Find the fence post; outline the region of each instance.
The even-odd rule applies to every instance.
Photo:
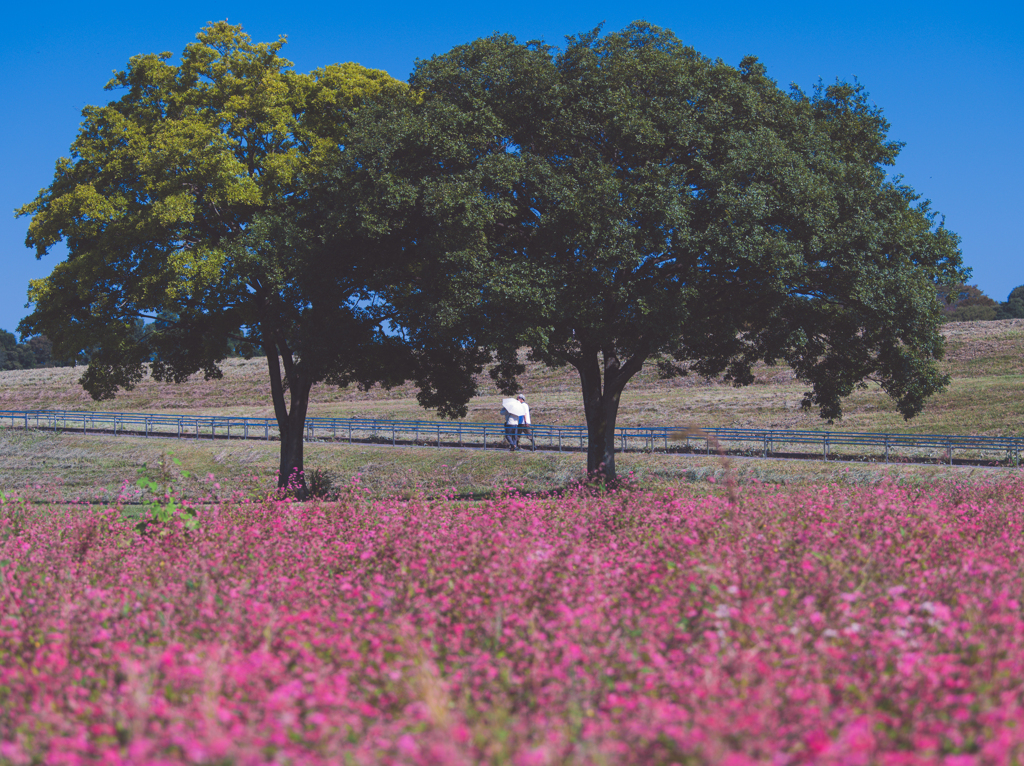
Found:
[[[437,447],[440,448],[441,444],[441,433],[440,424],[438,424],[437,429]]]
[[[888,465],[889,461],[889,434],[885,434],[885,461]]]

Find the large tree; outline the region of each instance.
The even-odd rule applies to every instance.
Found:
[[[17,214],[32,216],[27,241],[40,258],[61,239],[69,253],[47,278],[31,283],[32,313],[21,323],[21,333],[40,332],[53,339],[57,358],[72,358],[89,348],[88,367],[80,381],[95,399],[111,398],[119,388],[132,388],[150,368],[155,379],[179,381],[199,372],[218,379],[218,362],[238,347],[267,358],[273,403],[281,435],[280,484],[302,477],[304,420],[313,383],[394,382],[408,375],[398,338],[385,335],[371,285],[382,266],[346,222],[344,189],[334,181],[328,222],[318,184],[322,170],[341,154],[352,112],[367,99],[389,91],[399,100],[408,98],[408,87],[383,73],[353,64],[332,65],[301,75],[278,53],[284,41],[254,44],[240,27],[221,22],[206,26],[174,65],[168,53],[136,56],[105,87],[124,93],[106,106],[87,108],[69,158],[59,160],[53,182]],[[149,332],[139,332],[140,318],[156,319]]]
[[[787,362],[810,388],[803,403],[830,419],[841,416],[841,400],[867,381],[877,381],[907,418],[947,382],[934,365],[943,351],[935,284],[963,280],[958,241],[907,185],[886,175],[901,146],[887,139],[888,124],[859,85],[840,82],[805,92],[782,92],[751,56],[736,68],[705,58],[666,31],[639,22],[618,33],[570,38],[562,51],[502,35],[483,39],[419,63],[410,80],[418,99],[375,106],[356,117],[344,160],[366,189],[360,200],[363,223],[411,264],[408,285],[391,295],[410,333],[442,338],[462,349],[486,348],[498,354],[492,374],[507,393],[518,389],[515,350],[525,345],[534,360],[578,369],[589,436],[588,472],[614,479],[614,428],[622,389],[646,361],[657,359],[664,374],[723,374],[738,385],[752,382],[753,364]]]

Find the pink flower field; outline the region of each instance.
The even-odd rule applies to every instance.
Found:
[[[7,498],[0,511],[0,764],[571,764],[1020,763],[1024,758],[1024,483],[975,486],[784,489],[745,486],[737,499],[634,492],[486,502],[350,500],[342,503],[237,502],[199,508],[197,518],[150,526],[144,535],[115,508],[99,512],[71,504],[37,507]]]

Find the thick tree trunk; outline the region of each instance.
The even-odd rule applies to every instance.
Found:
[[[301,499],[306,497],[308,492],[304,474],[303,460],[305,420],[307,412],[312,381],[305,378],[296,368],[289,350],[279,344],[265,343],[264,348],[270,373],[272,397],[281,438],[280,460],[278,478],[278,488],[292,490]],[[290,403],[285,403],[286,380]],[[283,378],[281,366],[283,360],[287,378]]]
[[[615,429],[621,394],[627,382],[641,367],[645,356],[633,356],[622,365],[614,352],[607,350],[600,353],[603,358],[603,371],[597,349],[585,350],[579,359],[573,362],[580,374],[586,420],[588,431],[587,472],[589,480],[602,480],[608,483],[616,483],[615,453],[616,449]]]
[[[285,419],[277,418],[281,437],[280,462],[278,477],[278,488],[293,488],[301,498],[306,495],[306,484],[304,474],[304,424],[308,400],[308,387],[305,396],[297,407],[293,396],[293,404]]]

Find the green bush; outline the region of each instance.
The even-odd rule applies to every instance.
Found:
[[[950,313],[946,315],[946,321],[953,322],[976,321],[989,321],[997,318],[997,307],[988,305],[964,305],[958,307]]]
[[[1024,318],[1024,285],[1015,288],[1010,292],[1007,301],[1000,304],[997,308],[997,319],[1018,318]]]

